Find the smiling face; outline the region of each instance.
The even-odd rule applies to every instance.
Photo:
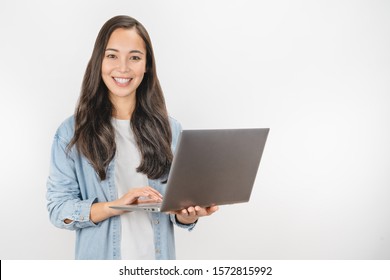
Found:
[[[110,100],[115,103],[120,100],[135,100],[135,94],[138,87],[142,82],[146,69],[146,50],[144,42],[134,28],[130,29],[118,28],[111,35],[106,47],[102,64],[102,78],[108,89]]]

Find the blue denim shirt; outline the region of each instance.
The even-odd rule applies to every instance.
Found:
[[[51,222],[57,227],[76,231],[76,244],[75,259],[121,259],[121,224],[119,215],[112,217],[96,224],[90,220],[90,208],[93,203],[112,201],[118,199],[114,176],[115,164],[114,160],[109,164],[106,180],[102,181],[86,158],[80,154],[74,146],[67,153],[67,146],[74,134],[74,117],[72,116],[64,121],[58,129],[55,135],[51,153],[50,174],[47,181],[47,206]],[[154,235],[155,259],[175,259],[174,225],[191,230],[195,224],[185,225],[178,223],[174,215],[161,213],[152,213],[152,220]],[[172,133],[172,150],[175,150],[181,128],[178,122],[170,118]],[[149,180],[149,185],[164,195],[166,186],[162,180]],[[67,218],[73,221],[68,224],[64,223]]]

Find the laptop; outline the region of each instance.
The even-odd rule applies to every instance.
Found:
[[[185,130],[181,132],[167,182],[166,190],[162,203],[148,203],[114,206],[110,208],[132,211],[142,210],[156,212],[162,212],[175,211],[192,206],[208,207],[214,205],[224,205],[248,202],[250,198],[269,131],[269,128],[251,128],[249,129],[217,129],[195,130]]]

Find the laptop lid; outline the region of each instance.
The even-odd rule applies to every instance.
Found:
[[[253,128],[251,129],[228,129],[206,130],[183,130],[181,134],[169,175],[166,191],[160,211],[168,211],[177,210],[197,205],[204,207],[237,203],[248,202],[251,194],[269,131],[269,128]]]

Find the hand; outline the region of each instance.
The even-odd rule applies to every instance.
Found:
[[[162,200],[162,195],[156,190],[148,186],[146,187],[138,188],[134,188],[132,189],[120,198],[114,201],[110,202],[109,201],[109,206],[130,205],[130,204],[143,203],[154,203],[161,202]],[[117,215],[125,213],[127,211],[120,210],[116,210],[112,209],[113,213],[111,214]]]
[[[176,218],[180,223],[185,224],[191,224],[195,222],[201,217],[208,216],[212,214],[218,210],[220,208],[217,206],[212,206],[203,208],[203,207],[198,206],[192,207],[193,206],[177,211],[171,212],[172,214],[176,214]]]
[[[110,206],[115,206],[126,205],[136,203],[139,201],[148,202],[162,202],[162,195],[156,190],[148,186],[146,187],[134,188],[120,198],[114,201],[108,202],[99,202],[91,204],[90,219],[92,222],[97,223],[102,221],[113,216],[120,215],[127,212],[123,210],[118,210],[110,208]],[[69,223],[72,221],[67,219],[63,222]],[[147,198],[144,200],[140,200],[140,198]]]
[[[162,195],[156,190],[148,186],[146,186],[146,187],[130,189],[127,193],[117,200],[116,199],[115,204],[122,205],[126,205],[136,203],[140,201],[157,202],[161,202],[162,200]]]

